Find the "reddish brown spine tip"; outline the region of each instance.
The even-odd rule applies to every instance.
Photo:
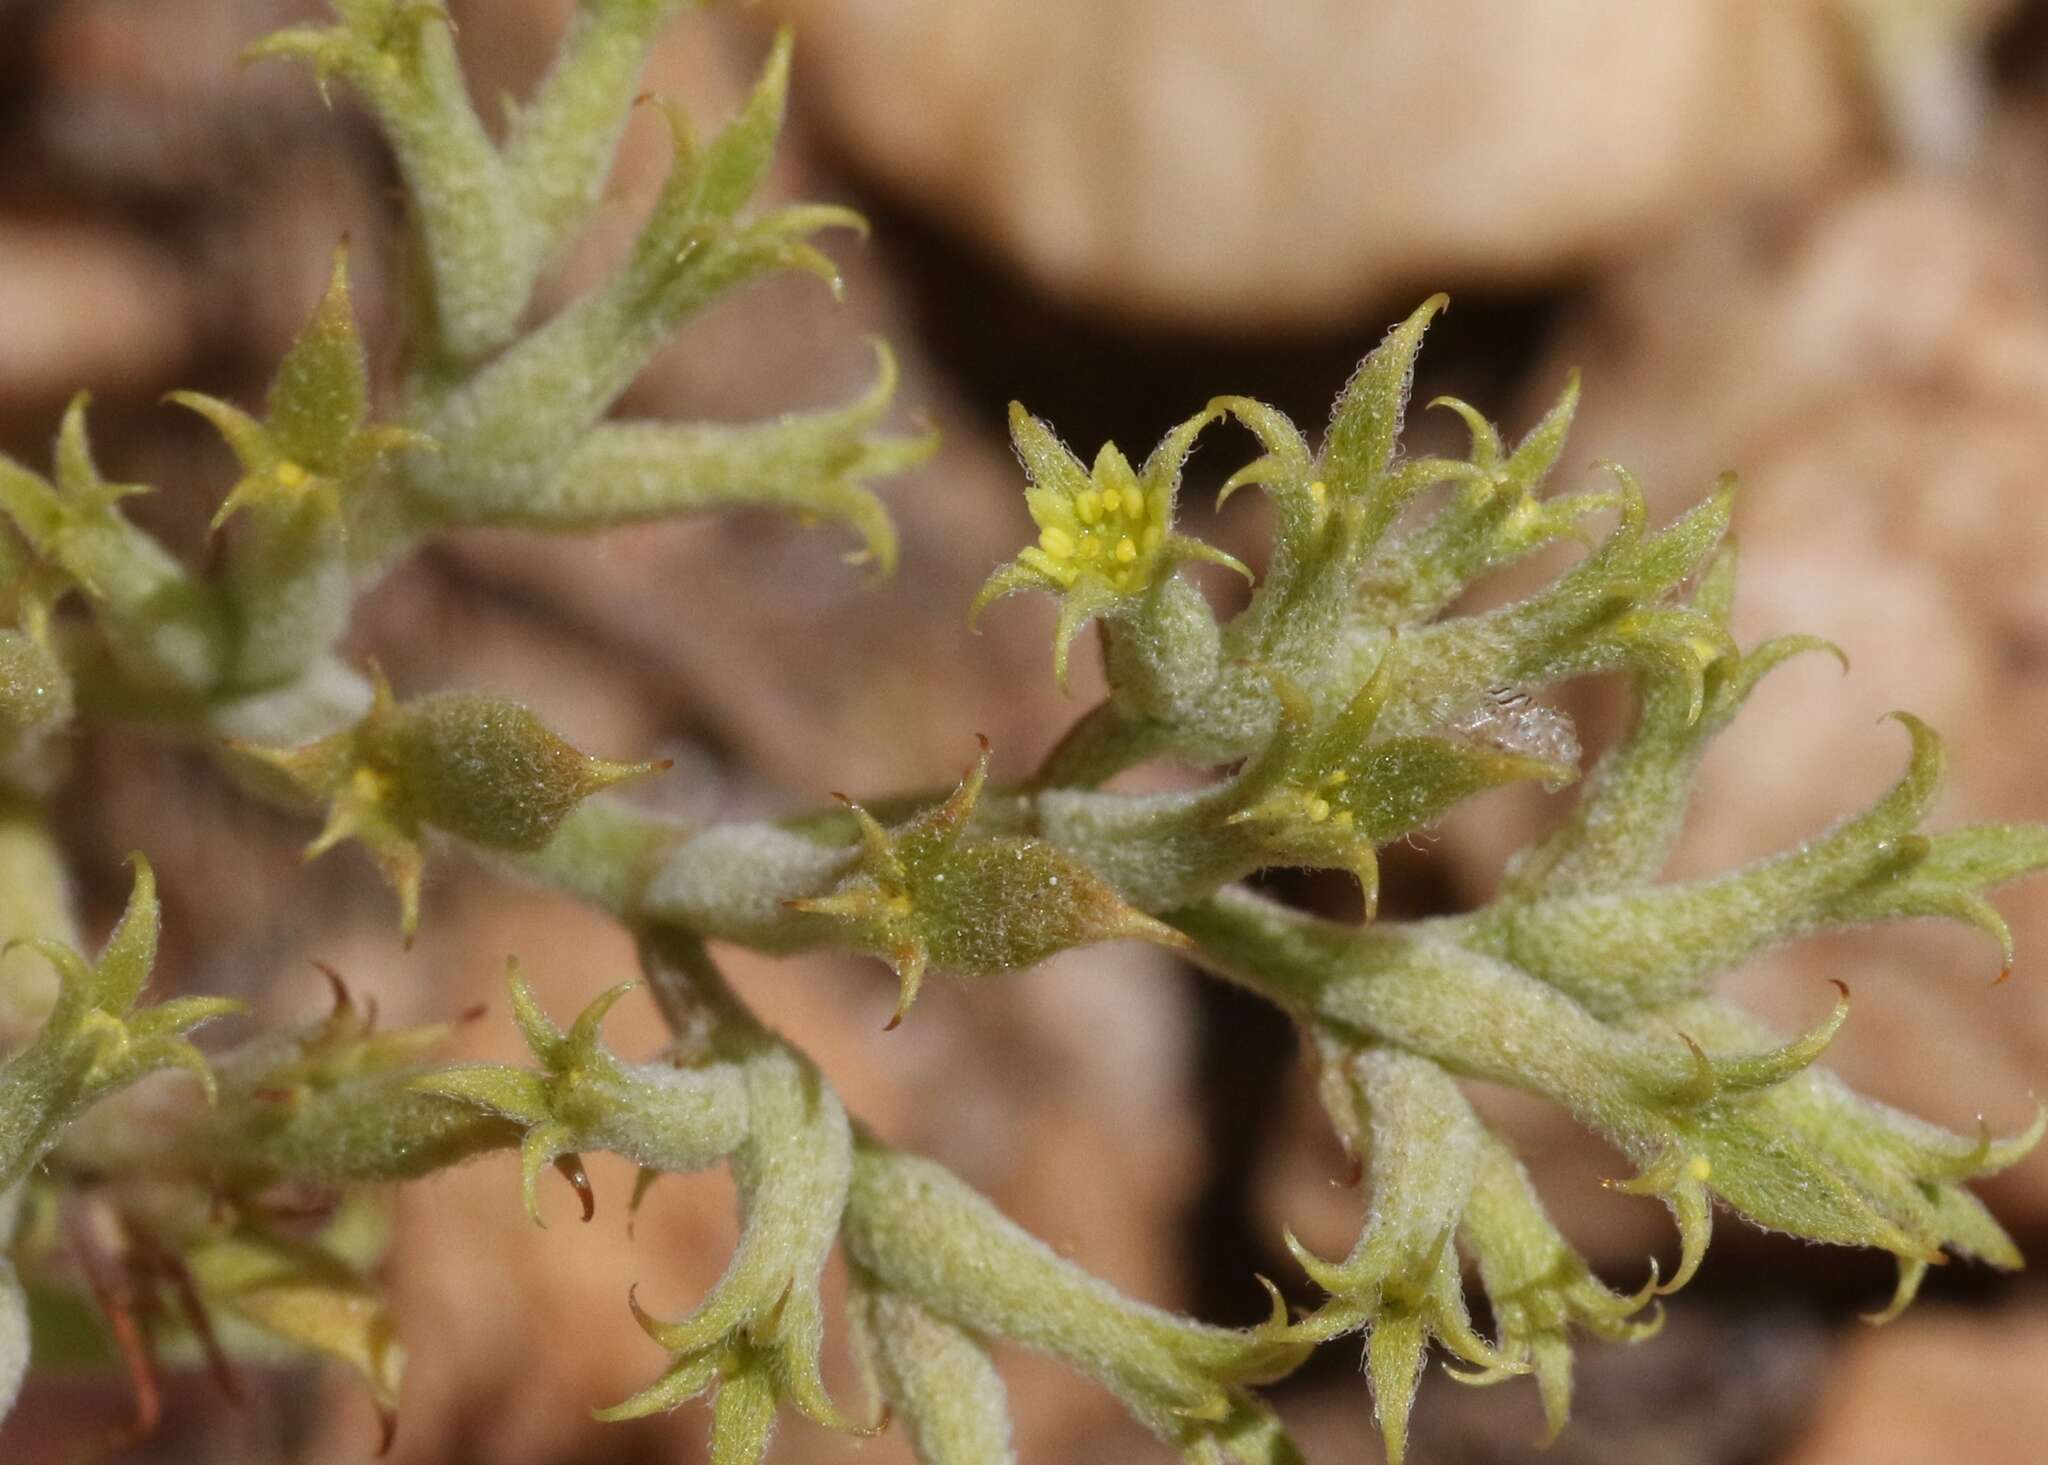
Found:
[[[1846,1001],[1851,998],[1851,989],[1846,982],[1838,978],[1829,979],[1839,992],[1842,999]]]
[[[154,1435],[161,1421],[162,1395],[150,1343],[133,1308],[133,1282],[110,1275],[114,1263],[97,1252],[81,1232],[72,1239],[89,1290],[107,1324],[117,1355],[127,1373],[133,1393],[134,1413],[130,1425],[115,1435],[116,1448],[130,1448]]]
[[[395,1411],[379,1405],[377,1412],[380,1435],[379,1444],[374,1457],[381,1459],[389,1455],[395,1443],[397,1420]]]
[[[900,1025],[904,1016],[903,1010],[899,1008],[884,1025],[882,1031],[889,1032],[896,1030]]]
[[[629,1285],[628,1300],[629,1311],[642,1331],[653,1337],[662,1326],[637,1300],[637,1281]]]
[[[595,1211],[594,1190],[589,1180],[580,1155],[572,1152],[557,1156],[553,1162],[554,1166],[575,1191],[580,1202],[583,1222],[588,1223],[593,1220]]]
[[[649,764],[651,771],[659,773],[671,770],[676,765],[673,757],[654,760]]]
[[[627,1234],[629,1241],[635,1238],[638,1215],[645,1200],[653,1185],[658,1182],[662,1172],[642,1166],[637,1173],[634,1186],[628,1201],[628,1217]]]
[[[456,1015],[455,1022],[459,1025],[465,1025],[472,1024],[481,1020],[489,1014],[489,1004],[485,1002],[478,1002],[469,1007],[464,1009]]]
[[[2012,976],[2015,968],[2011,962],[2007,962],[2002,965],[1999,973],[1991,985],[1995,987],[2006,983]]]
[[[839,791],[830,791],[829,797],[843,805],[853,807],[853,800],[846,793]]]
[[[311,964],[326,980],[333,995],[333,1014],[337,1016],[352,1011],[354,1006],[352,995],[344,979],[335,966],[322,960],[313,959]]]
[[[189,1272],[179,1259],[168,1258],[167,1268],[178,1297],[180,1308],[201,1346],[209,1376],[217,1389],[231,1407],[242,1408],[247,1398],[239,1376],[219,1341],[209,1313]]]
[[[304,1194],[260,1202],[255,1209],[264,1217],[287,1221],[297,1221],[323,1219],[331,1216],[339,1203],[340,1195],[336,1192],[314,1190]]]
[[[1346,1173],[1340,1178],[1333,1178],[1331,1184],[1339,1188],[1346,1189],[1354,1188],[1362,1183],[1365,1175],[1365,1163],[1362,1156],[1352,1153],[1348,1158]]]
[[[980,752],[986,755],[992,751],[992,743],[986,734],[977,732],[975,736]]]

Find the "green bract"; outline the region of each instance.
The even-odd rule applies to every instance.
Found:
[[[28,937],[26,944],[55,968],[60,978],[56,1001],[35,1039],[0,1065],[0,1195],[9,1192],[39,1164],[71,1121],[94,1103],[163,1068],[181,1068],[196,1075],[210,1098],[214,1082],[203,1058],[184,1035],[197,1026],[240,1009],[240,1004],[226,999],[197,997],[175,999],[137,1010],[136,1004],[155,961],[159,911],[153,876],[147,861],[137,857],[135,882],[127,909],[96,961],[89,962],[72,947],[50,937]]]
[[[528,1214],[549,1165],[595,1205],[582,1155],[605,1149],[638,1165],[637,1206],[661,1174],[729,1163],[740,1201],[740,1242],[717,1285],[674,1322],[625,1301],[668,1363],[607,1420],[709,1398],[714,1462],[758,1462],[784,1406],[830,1430],[906,1429],[920,1465],[1000,1465],[1015,1455],[993,1344],[1037,1349],[1108,1389],[1174,1453],[1200,1465],[1289,1465],[1302,1455],[1257,1392],[1330,1340],[1359,1336],[1388,1457],[1401,1459],[1417,1380],[1433,1346],[1473,1385],[1532,1375],[1553,1433],[1568,1417],[1575,1338],[1644,1339],[1708,1249],[1715,1202],[1761,1226],[1896,1257],[1895,1314],[1947,1255],[2016,1268],[2020,1255],[1968,1184],[2019,1160],[2042,1134],[1954,1136],[1855,1094],[1817,1064],[1851,1010],[1847,989],[1788,1041],[1712,994],[1720,975],[1766,948],[1824,930],[1933,915],[1967,922],[2013,953],[1989,890],[2048,864],[2048,830],[1997,823],[1926,833],[1943,761],[1936,734],[1906,714],[1907,768],[1883,798],[1794,849],[1709,879],[1662,882],[1702,754],[1772,667],[1826,642],[1790,635],[1744,650],[1731,636],[1733,483],[1661,528],[1623,469],[1581,492],[1552,492],[1578,384],[1515,444],[1462,401],[1463,457],[1405,457],[1400,445],[1414,360],[1441,296],[1399,323],[1345,386],[1319,444],[1263,403],[1219,396],[1134,467],[1113,444],[1086,466],[1021,406],[1010,412],[1033,541],[989,577],[971,611],[1016,591],[1056,595],[1055,674],[1064,686],[1078,628],[1096,622],[1108,691],[1027,779],[991,786],[987,748],[957,786],[768,822],[682,823],[602,792],[661,765],[588,758],[512,702],[452,691],[402,702],[342,644],[356,599],[426,537],[476,524],[572,531],[728,506],[768,506],[845,523],[885,574],[897,540],[868,482],[923,460],[932,438],[879,433],[897,378],[883,346],[875,389],[846,407],[734,426],[611,419],[639,370],[695,310],[743,282],[787,268],[838,279],[811,236],[860,221],[825,205],[752,212],[786,105],[791,43],[780,36],[742,113],[705,143],[671,103],[672,170],[637,238],[602,284],[533,323],[533,289],[595,209],[649,46],[683,0],[582,0],[552,69],[496,139],[473,112],[442,6],[429,0],[336,0],[333,19],[255,45],[358,94],[386,133],[407,188],[418,278],[401,367],[383,377],[356,330],[345,251],[256,414],[210,395],[174,394],[220,429],[238,469],[218,508],[218,565],[194,570],[127,519],[87,446],[82,395],[60,424],[53,477],[0,462],[0,965],[0,1411],[27,1369],[31,1315],[77,1352],[95,1340],[65,1254],[74,1251],[145,1386],[139,1308],[226,1378],[235,1358],[328,1357],[360,1375],[390,1427],[405,1354],[376,1283],[378,1187],[515,1150]],[[1007,1220],[957,1178],[861,1127],[814,1063],[751,1015],[705,944],[863,954],[894,968],[900,1022],[929,971],[993,981],[1062,951],[1125,938],[1157,943],[1277,1004],[1299,1025],[1331,1123],[1368,1182],[1356,1241],[1341,1259],[1289,1245],[1324,1300],[1243,1331],[1208,1326],[1125,1298]],[[139,1008],[159,923],[149,865],[96,962],[84,959],[47,813],[72,730],[141,729],[204,749],[251,794],[326,821],[308,853],[360,838],[397,888],[409,940],[429,830],[498,869],[601,906],[630,930],[672,1042],[648,1056],[613,1053],[598,1029],[627,982],[559,1028],[513,968],[512,1007],[532,1064],[444,1063],[445,1023],[382,1032],[337,976],[328,1016],[202,1057],[184,1034],[234,1005],[190,996]],[[1630,1290],[1607,1287],[1547,1216],[1519,1159],[1465,1097],[1474,1078],[1550,1100],[1617,1147],[1678,1223],[1679,1266]],[[1578,794],[1556,831],[1515,857],[1491,906],[1429,921],[1377,921],[1378,854],[1480,792],[1520,780]],[[1272,553],[1241,610],[1221,616],[1186,567],[1243,564],[1175,527],[1182,469],[1200,436],[1232,421],[1259,443],[1222,492],[1256,486],[1272,501]],[[1588,770],[1553,688],[1596,672],[1629,680],[1636,721]],[[1367,894],[1361,924],[1311,918],[1238,883],[1275,865],[1350,871]],[[825,1391],[823,1274],[841,1248],[870,1404],[846,1408]],[[1587,552],[1525,599],[1476,614],[1451,613],[1473,582],[1562,539]],[[1112,778],[1154,760],[1192,773],[1170,792],[1129,793]],[[201,1081],[141,1084],[169,1067]]]
[[[604,1016],[632,984],[615,987],[592,1003],[565,1034],[543,1012],[515,964],[509,977],[514,1015],[541,1070],[538,1074],[492,1065],[460,1065],[425,1074],[414,1083],[421,1092],[459,1101],[520,1127],[524,1194],[529,1215],[540,1224],[536,1186],[541,1167],[556,1163],[580,1190],[587,1221],[593,1203],[575,1151],[603,1148],[631,1156],[650,1173],[697,1170],[717,1162],[739,1147],[749,1130],[746,1072],[738,1062],[724,1061],[681,1067],[664,1064],[626,1066],[602,1046],[598,1030]]]

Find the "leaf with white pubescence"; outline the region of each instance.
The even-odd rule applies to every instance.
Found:
[[[1054,1356],[1103,1383],[1140,1420],[1189,1459],[1237,1465],[1276,1465],[1300,1459],[1275,1416],[1251,1398],[1247,1387],[1286,1375],[1307,1358],[1309,1344],[1265,1330],[1246,1332],[1203,1326],[1122,1297],[1001,1216],[990,1203],[935,1164],[860,1142],[844,1224],[848,1253],[873,1284],[907,1299],[936,1318],[986,1339],[1010,1341]]]

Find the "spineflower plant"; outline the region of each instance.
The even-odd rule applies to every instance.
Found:
[[[1108,691],[1022,782],[991,783],[987,747],[955,787],[762,822],[677,823],[603,790],[661,765],[589,758],[523,708],[477,693],[401,696],[341,644],[355,600],[421,542],[479,524],[568,532],[733,506],[768,506],[849,526],[884,574],[897,546],[870,482],[920,462],[930,438],[884,431],[894,371],[851,406],[737,427],[616,419],[610,409],[695,309],[752,278],[787,268],[837,277],[811,236],[859,221],[830,206],[753,210],[782,112],[790,42],[778,38],[752,98],[706,143],[670,103],[670,177],[612,275],[535,323],[532,291],[595,209],[649,46],[685,0],[582,0],[550,72],[497,136],[473,113],[443,8],[432,0],[335,0],[333,20],[258,42],[250,57],[304,63],[323,93],[353,91],[384,129],[405,184],[418,273],[403,373],[373,393],[343,252],[260,408],[176,393],[221,433],[239,468],[214,517],[221,551],[198,571],[133,524],[90,453],[83,396],[62,419],[51,476],[1,459],[0,854],[9,954],[0,961],[0,1415],[36,1360],[98,1356],[128,1365],[144,1431],[160,1404],[153,1351],[233,1381],[239,1359],[327,1358],[358,1373],[390,1429],[400,1409],[405,1349],[374,1278],[389,1187],[502,1150],[530,1215],[551,1169],[594,1204],[583,1157],[608,1150],[659,1176],[726,1164],[739,1191],[740,1239],[717,1285],[681,1319],[619,1302],[651,1343],[646,1381],[600,1416],[630,1418],[706,1400],[719,1465],[759,1461],[786,1415],[838,1432],[903,1431],[922,1465],[996,1465],[1015,1458],[996,1346],[1042,1351],[1109,1390],[1179,1458],[1202,1465],[1280,1465],[1303,1458],[1259,1392],[1333,1339],[1359,1348],[1388,1459],[1403,1459],[1413,1392],[1433,1347],[1468,1384],[1531,1377],[1553,1432],[1566,1422],[1576,1341],[1643,1339],[1706,1254],[1717,1207],[1769,1229],[1896,1258],[1895,1314],[1949,1256],[2016,1268],[2016,1249],[1968,1186],[2021,1158],[2042,1133],[1954,1135],[1855,1094],[1816,1063],[1850,1011],[1847,989],[1808,1033],[1785,1038],[1713,993],[1719,976],[1764,949],[1829,929],[1943,916],[2012,942],[1986,891],[2048,864],[2048,830],[2002,823],[1924,832],[1944,758],[1934,731],[1902,713],[1905,771],[1879,800],[1796,848],[1706,880],[1663,881],[1700,756],[1770,669],[1825,642],[1732,638],[1731,484],[1663,526],[1620,468],[1587,491],[1551,492],[1577,385],[1515,443],[1462,402],[1463,456],[1404,456],[1400,444],[1413,363],[1440,297],[1399,323],[1344,388],[1319,443],[1257,401],[1215,398],[1136,467],[1112,445],[1087,465],[1021,406],[1010,415],[1036,539],[991,576],[973,611],[1020,592],[1057,597],[1056,676],[1084,625],[1096,625]],[[714,948],[864,953],[894,968],[903,1022],[929,976],[995,981],[1065,949],[1135,938],[1274,1002],[1296,1022],[1331,1124],[1364,1178],[1357,1243],[1337,1258],[1288,1242],[1321,1300],[1244,1330],[1211,1326],[1127,1299],[1015,1225],[961,1180],[860,1124],[809,1057],[757,1020],[717,968]],[[74,730],[112,726],[180,740],[212,757],[239,790],[305,816],[314,854],[357,842],[396,888],[404,937],[421,921],[420,869],[449,850],[600,907],[627,928],[673,1041],[651,1056],[615,1052],[601,1028],[623,985],[564,1022],[510,975],[524,1064],[447,1063],[444,1025],[384,1030],[341,980],[321,1021],[200,1048],[187,1035],[233,1005],[201,997],[146,1000],[160,919],[154,874],[138,857],[126,915],[89,958],[48,818]],[[1463,1091],[1476,1078],[1554,1102],[1628,1158],[1620,1187],[1668,1205],[1680,1236],[1675,1267],[1620,1290],[1601,1281],[1550,1219],[1515,1151]],[[1377,919],[1378,854],[1479,792],[1519,781],[1578,791],[1570,814],[1512,861],[1490,906],[1424,921]],[[1180,472],[1198,437],[1234,421],[1259,450],[1224,486],[1271,500],[1273,541],[1259,573],[1177,528]],[[1634,724],[1589,767],[1552,689],[1596,673],[1634,688]],[[1305,915],[1242,883],[1271,866],[1348,871],[1367,896],[1359,923]],[[824,1268],[837,1250],[852,1277],[847,1314],[868,1397],[835,1399],[822,1370]],[[1466,587],[1560,539],[1588,548],[1534,594],[1491,610],[1457,611]],[[1174,792],[1119,792],[1115,775],[1163,759],[1210,775]],[[1205,562],[1253,581],[1227,616],[1192,579]]]

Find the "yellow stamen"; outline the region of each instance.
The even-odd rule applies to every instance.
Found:
[[[1078,494],[1075,499],[1076,512],[1084,524],[1094,524],[1100,519],[1102,510],[1102,495],[1095,490],[1089,489]]]
[[[1115,548],[1115,556],[1122,563],[1129,564],[1137,559],[1139,553],[1137,545],[1128,536],[1119,540]]]
[[[1163,530],[1158,524],[1152,524],[1143,530],[1140,540],[1140,546],[1142,551],[1149,554],[1158,548],[1163,539]]]
[[[1694,1156],[1689,1163],[1688,1170],[1693,1179],[1700,1182],[1706,1181],[1712,1173],[1712,1167],[1710,1161],[1704,1156]]]
[[[1317,797],[1312,797],[1307,804],[1307,813],[1311,822],[1318,823],[1324,822],[1330,817],[1331,807],[1327,800]]]
[[[1039,538],[1040,546],[1050,555],[1057,559],[1066,559],[1073,556],[1075,549],[1075,542],[1067,532],[1056,526],[1048,526],[1041,531]]]
[[[274,475],[278,483],[286,489],[296,489],[304,485],[308,476],[306,470],[294,461],[285,460],[277,464]]]
[[[351,793],[361,802],[369,804],[379,804],[385,801],[390,791],[390,780],[371,766],[363,765],[355,769],[351,778]]]
[[[1144,500],[1140,490],[1134,486],[1126,486],[1122,492],[1123,509],[1126,516],[1134,520],[1143,520]]]

